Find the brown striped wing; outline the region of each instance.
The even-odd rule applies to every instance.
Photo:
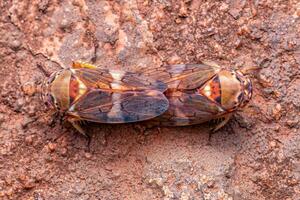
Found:
[[[72,106],[67,114],[83,120],[102,123],[125,123],[141,121],[150,119],[158,116],[164,113],[168,108],[169,103],[164,94],[158,91],[152,90],[145,91],[113,92],[106,90],[101,90],[93,90],[89,92],[82,97]]]
[[[180,89],[187,90],[191,89],[195,89],[203,85],[207,81],[213,77],[214,75],[220,71],[220,67],[216,65],[210,64],[180,64],[176,65],[169,65],[151,69],[147,70],[148,69],[139,71],[139,73],[145,76],[150,77],[154,79],[162,81],[167,84],[169,90],[173,90]]]
[[[169,101],[169,108],[165,113],[158,117],[153,120],[162,125],[169,126],[183,126],[203,123],[222,115],[226,113],[223,109],[213,102],[205,97],[201,95],[195,93],[191,94],[183,92],[178,91],[176,92],[171,92],[166,95]]]
[[[96,69],[81,68],[77,69],[72,69],[73,73],[77,77],[89,88],[103,89],[123,91],[149,90],[157,90],[163,92],[167,89],[167,86],[161,81],[156,80],[137,73],[128,72],[120,70],[111,70],[99,68]]]

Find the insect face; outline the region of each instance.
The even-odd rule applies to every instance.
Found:
[[[248,103],[251,98],[252,94],[252,85],[250,79],[244,76],[241,72],[237,71],[222,70],[200,88],[199,92],[222,107],[225,111],[233,111],[240,107],[244,107]]]
[[[251,100],[252,96],[252,91],[253,93],[252,88],[253,90],[252,85],[252,83],[250,79],[244,75],[239,71],[236,71],[236,76],[237,78],[240,82],[242,86],[243,93],[242,97],[243,95],[243,100],[241,100],[240,108],[241,107],[243,107]]]
[[[69,107],[70,103],[69,92],[69,88],[71,77],[71,71],[69,70],[62,70],[52,74],[48,80],[44,82],[43,87],[43,99],[46,105],[50,106],[57,110],[62,112],[66,111]]]
[[[51,93],[50,86],[56,77],[56,74],[59,72],[54,72],[48,77],[50,78],[44,79],[44,80],[41,85],[41,98],[43,102],[44,102],[47,107],[51,107],[54,108],[55,102],[55,100],[52,94]]]

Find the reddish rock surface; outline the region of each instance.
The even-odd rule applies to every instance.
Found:
[[[215,1],[193,0],[168,0],[86,1],[82,0],[64,1],[32,0],[34,1],[0,1],[0,184],[0,199],[32,199],[36,200],[61,199],[204,199],[208,200],[221,199],[285,199],[296,200],[300,198],[300,61],[300,4],[298,0],[273,0],[255,1],[237,0]],[[203,60],[212,60],[229,68],[240,69],[247,67],[260,67],[261,69],[250,75],[254,83],[254,96],[249,106],[239,113],[223,128],[209,138],[209,130],[207,124],[188,127],[161,128],[146,129],[143,124],[113,125],[88,124],[92,140],[88,150],[87,140],[68,125],[50,124],[51,119],[49,111],[45,109],[34,87],[46,77],[36,65],[41,63],[47,72],[53,72],[63,67],[68,67],[72,60],[81,60],[94,63],[100,67],[131,70],[156,67],[163,64],[188,63],[197,63]]]

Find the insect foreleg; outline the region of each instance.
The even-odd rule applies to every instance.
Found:
[[[233,114],[231,113],[224,115],[220,118],[225,118],[221,120],[212,130],[212,132],[215,132],[221,128],[229,121]]]
[[[87,137],[89,137],[85,132],[84,130],[79,123],[80,123],[80,120],[79,120],[75,118],[71,117],[72,118],[67,118],[67,122],[68,120],[76,130],[83,135]]]

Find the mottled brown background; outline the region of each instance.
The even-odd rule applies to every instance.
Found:
[[[94,0],[50,1],[46,0],[18,1],[0,0],[0,191],[0,199],[32,199],[36,200],[71,199],[201,199],[209,200],[222,199],[275,199],[296,200],[300,199],[300,76],[300,0],[126,0]],[[147,130],[144,125],[102,125],[88,124],[92,138],[89,152],[87,146],[87,140],[68,125],[63,127],[58,123],[50,127],[50,117],[32,86],[46,77],[37,67],[38,63],[42,64],[47,71],[52,72],[64,67],[68,67],[72,60],[81,60],[94,63],[101,67],[132,70],[143,67],[150,68],[164,64],[185,63],[196,63],[204,59],[216,61],[224,66],[237,69],[247,66],[261,67],[260,71],[255,72],[251,76],[254,83],[254,99],[244,111],[239,113],[222,129],[213,135],[209,142],[209,130],[207,125],[176,128],[155,128]]]

